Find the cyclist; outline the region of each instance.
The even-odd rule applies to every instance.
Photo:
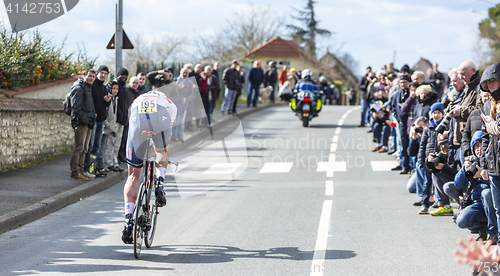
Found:
[[[177,113],[177,108],[173,102],[163,93],[158,91],[151,91],[137,97],[133,102],[130,109],[129,126],[126,159],[128,166],[128,177],[124,187],[125,217],[125,226],[122,235],[123,242],[129,244],[133,243],[133,213],[138,191],[138,182],[142,174],[143,160],[141,160],[149,146],[146,141],[149,133],[153,134],[152,138],[157,155],[156,161],[157,165],[156,174],[159,180],[163,181],[168,163],[167,146],[169,143],[171,135],[171,129]],[[165,206],[166,202],[165,194],[160,184],[160,189],[155,191],[159,207]]]

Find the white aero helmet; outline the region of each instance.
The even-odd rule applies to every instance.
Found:
[[[306,69],[302,71],[301,76],[302,78],[309,77],[307,76],[311,77],[311,75],[312,75],[310,70],[308,69]]]

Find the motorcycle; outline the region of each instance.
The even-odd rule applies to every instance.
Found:
[[[322,107],[322,100],[323,94],[321,90],[317,96],[310,91],[306,90],[298,93],[295,93],[289,104],[292,110],[295,114],[303,123],[303,127],[308,127],[311,120],[315,117],[317,117]]]

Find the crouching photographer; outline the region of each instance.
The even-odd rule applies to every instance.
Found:
[[[498,241],[498,231],[496,215],[491,194],[489,181],[481,178],[481,170],[479,166],[479,157],[481,156],[482,138],[482,131],[476,131],[471,140],[470,147],[473,154],[465,159],[464,165],[455,177],[454,186],[462,190],[463,192],[460,198],[455,198],[463,209],[457,217],[456,222],[459,227],[464,229],[468,229],[472,232],[479,232],[479,238],[485,240],[488,238],[487,233],[491,234],[489,237],[495,245]]]
[[[453,210],[450,204],[449,196],[444,192],[444,184],[448,182],[453,182],[455,175],[457,172],[454,164],[450,164],[448,161],[449,141],[447,132],[446,132],[437,136],[437,140],[439,152],[434,153],[430,153],[427,159],[426,166],[427,170],[432,174],[432,181],[436,191],[435,195],[439,208],[429,214],[433,216],[442,216],[453,215]]]

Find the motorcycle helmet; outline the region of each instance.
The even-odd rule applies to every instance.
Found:
[[[304,71],[303,69],[301,76],[302,74],[302,78],[311,77],[312,75],[310,70],[309,69],[305,69]]]

